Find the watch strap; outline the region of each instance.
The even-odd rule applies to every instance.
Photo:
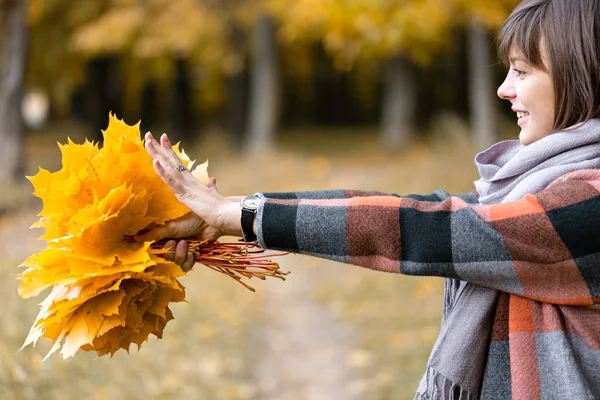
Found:
[[[256,210],[254,210],[242,207],[241,214],[241,218],[242,234],[243,232],[245,242],[253,242],[257,241],[257,237],[254,231],[254,222],[256,214]]]

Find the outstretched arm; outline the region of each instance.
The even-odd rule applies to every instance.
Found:
[[[378,270],[413,275],[455,278],[545,302],[560,304],[591,305],[600,301],[600,236],[596,233],[600,222],[600,170],[590,170],[571,173],[556,181],[543,191],[514,202],[494,205],[473,205],[472,198],[451,196],[441,190],[428,198],[381,196],[326,200],[298,199],[266,199],[259,215],[258,231],[261,244],[268,248],[281,249],[340,261]]]
[[[543,191],[514,202],[494,205],[477,205],[473,195],[451,196],[440,190],[429,196],[411,196],[403,197],[370,193],[363,195],[347,195],[345,191],[311,192],[265,196],[258,211],[256,229],[260,243],[267,248],[285,250],[353,264],[377,270],[413,275],[455,278],[548,303],[578,305],[589,305],[600,303],[600,236],[596,233],[600,222],[600,170],[587,170],[570,173],[552,183]],[[240,236],[240,203],[224,197],[201,184],[187,171],[177,171],[178,160],[164,134],[160,144],[147,134],[146,144],[158,174],[172,188],[179,199],[210,226],[224,233]]]

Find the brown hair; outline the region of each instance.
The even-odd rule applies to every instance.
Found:
[[[554,130],[560,130],[590,119],[600,117],[600,0],[524,0],[514,10],[502,26],[498,39],[498,55],[502,62],[508,66],[511,49],[517,51],[534,67],[551,73],[554,87],[555,104]],[[549,67],[545,66],[541,54],[542,45],[547,50]]]

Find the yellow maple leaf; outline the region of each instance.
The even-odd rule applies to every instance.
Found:
[[[191,171],[192,175],[202,183],[206,185],[209,181],[208,168],[208,160],[204,162],[204,163],[197,166]]]
[[[168,303],[185,301],[185,288],[176,280],[184,274],[179,266],[158,256],[165,251],[151,249],[151,242],[137,243],[125,240],[151,224],[160,224],[179,218],[189,212],[155,173],[139,132],[139,123],[131,127],[110,114],[108,128],[103,132],[104,142],[102,147],[88,141],[77,145],[69,139],[67,144],[59,145],[62,155],[62,168],[54,173],[40,168],[36,175],[29,178],[34,187],[34,195],[42,199],[43,207],[39,219],[32,227],[46,230],[42,238],[48,240],[47,247],[26,259],[21,266],[27,268],[20,276],[19,294],[24,297],[34,296],[51,287],[52,291],[40,306],[40,311],[23,346],[35,343],[41,336],[52,339],[54,344],[47,357],[60,349],[64,358],[73,356],[78,350],[95,351],[100,355],[112,354],[120,348],[128,350],[132,342],[140,346],[152,334],[161,337],[167,322],[173,318]],[[175,144],[174,149],[188,168],[192,169],[194,162]],[[207,162],[192,171],[208,183]]]

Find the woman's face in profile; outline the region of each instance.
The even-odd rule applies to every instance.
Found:
[[[523,145],[529,145],[553,132],[555,111],[555,97],[553,83],[550,73],[532,66],[519,52],[512,49],[510,56],[510,69],[505,80],[498,90],[498,96],[511,102],[513,111],[517,114],[517,123],[521,128],[519,139]],[[548,66],[548,58],[544,46],[541,46],[543,65]]]

